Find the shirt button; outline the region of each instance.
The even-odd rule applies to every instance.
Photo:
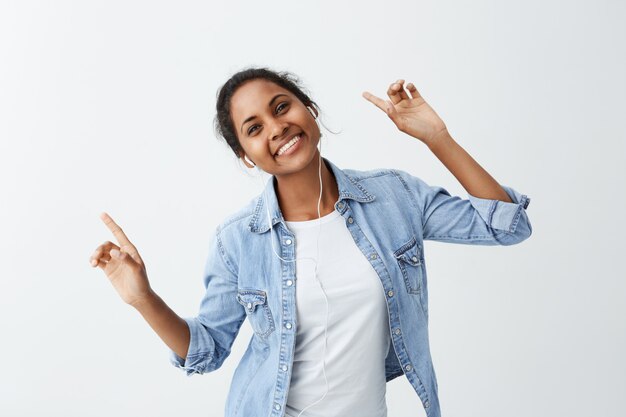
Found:
[[[285,242],[286,245],[290,245],[292,242],[292,240],[290,239],[286,239]]]
[[[285,326],[287,329],[291,329],[292,327],[291,323],[286,323]]]
[[[354,218],[350,217],[349,216],[348,221],[351,225],[353,223],[353,219]]]
[[[394,293],[393,294],[393,290],[389,290],[387,294],[388,294],[389,297],[392,297]]]
[[[250,303],[247,303],[247,306],[250,310],[252,307],[252,303],[248,302]]]
[[[287,286],[292,286],[293,282],[292,280],[287,280],[286,283]]]
[[[282,365],[281,369],[284,371],[287,371],[288,367],[286,365]]]
[[[429,402],[427,399],[424,404],[425,408],[428,408],[429,406]]]
[[[400,328],[396,328],[395,330],[395,334],[398,335],[402,334],[401,333],[401,329]]]
[[[370,255],[371,260],[372,259],[376,259],[377,258],[377,254],[374,253]]]
[[[418,260],[419,259],[415,256],[414,256],[411,258],[413,262],[417,262]]]
[[[410,365],[406,365],[405,369],[406,371],[410,371],[412,370],[412,366],[409,364]]]
[[[342,209],[344,205],[341,201],[340,203],[337,204],[337,208],[340,209]]]
[[[276,403],[275,402],[274,407],[276,410],[280,410],[281,407],[280,404]]]

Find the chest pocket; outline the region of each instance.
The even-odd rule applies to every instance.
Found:
[[[238,302],[245,308],[247,317],[255,334],[263,338],[267,337],[275,328],[273,318],[267,301],[266,292],[261,290],[253,289],[239,289],[236,297]]]
[[[408,293],[413,294],[420,294],[423,283],[423,258],[421,249],[414,236],[411,240],[404,244],[394,252],[399,267],[402,273]]]

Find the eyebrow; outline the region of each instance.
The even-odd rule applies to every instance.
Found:
[[[243,126],[250,121],[256,118],[258,116],[254,115],[253,115],[244,120],[241,126],[240,132],[243,133]],[[274,101],[278,98],[282,96],[286,96],[288,95],[284,94],[281,93],[274,96],[270,101],[268,105],[268,107],[271,107]]]

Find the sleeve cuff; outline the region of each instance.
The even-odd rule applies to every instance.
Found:
[[[503,230],[514,234],[523,211],[527,208],[530,202],[530,198],[518,192],[512,188],[506,186],[502,186],[513,202],[505,202],[497,200],[480,198],[469,194],[467,195],[472,205],[490,228],[499,230]]]
[[[186,358],[184,359],[177,355],[173,350],[169,349],[169,360],[172,365],[185,371],[188,377],[194,373],[203,374],[207,368],[207,364],[212,360],[212,352],[214,352],[214,343],[212,339],[205,334],[199,326],[203,326],[194,318],[184,318],[190,330],[190,342]]]

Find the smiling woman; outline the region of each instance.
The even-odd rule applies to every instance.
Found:
[[[526,211],[531,199],[509,187],[500,185],[452,139],[443,122],[412,84],[399,79],[388,87],[388,102],[366,92],[362,96],[384,112],[401,131],[425,144],[453,174],[468,192],[468,199],[450,195],[443,187],[430,185],[405,171],[388,167],[365,170],[343,169],[320,155],[319,107],[303,92],[292,75],[263,68],[250,68],[236,73],[219,89],[215,129],[247,167],[267,172],[270,176],[262,193],[216,226],[204,271],[205,292],[197,316],[180,318],[150,289],[141,257],[120,228],[107,215],[103,218],[121,245],[105,242],[92,257],[94,264],[102,268],[124,300],[136,308],[169,347],[171,363],[189,375],[214,371],[222,366],[245,319],[253,329],[252,338],[233,375],[225,410],[225,416],[306,416],[357,415],[363,417],[386,417],[386,383],[403,374],[419,398],[428,417],[441,416],[437,380],[431,358],[428,331],[428,279],[424,240],[477,245],[514,245],[527,239],[533,233]]]
[[[304,142],[308,140],[309,155],[313,156],[320,138],[320,130],[315,121],[315,114],[292,94],[286,91],[281,87],[271,82],[263,80],[253,80],[246,83],[237,90],[232,98],[231,116],[235,126],[240,126],[238,134],[240,147],[240,158],[245,154],[260,168],[267,172],[275,171],[278,156],[282,156],[293,145],[300,139]],[[266,100],[270,97],[267,106],[257,110],[256,104]],[[294,163],[294,158],[282,158],[285,162]],[[256,140],[260,137],[264,138],[270,136],[268,141]],[[304,149],[304,145],[299,145],[294,150],[299,148]],[[245,117],[252,112],[256,114]],[[293,150],[287,153],[293,155]]]
[[[268,110],[282,112],[295,98],[303,106],[313,109],[313,114],[316,118],[320,108],[303,90],[298,84],[297,78],[288,72],[276,72],[263,68],[251,68],[235,73],[220,89],[217,98],[215,124],[216,133],[226,141],[237,157],[241,156],[242,148],[239,141],[239,134],[248,136],[256,131],[259,126],[247,126],[247,132],[243,131],[243,126],[259,116],[255,114],[244,115],[244,119],[239,121],[239,125],[235,126],[232,113],[233,96],[242,86],[251,81],[259,81],[273,84],[281,89],[266,103]],[[257,101],[251,100],[256,105]]]

